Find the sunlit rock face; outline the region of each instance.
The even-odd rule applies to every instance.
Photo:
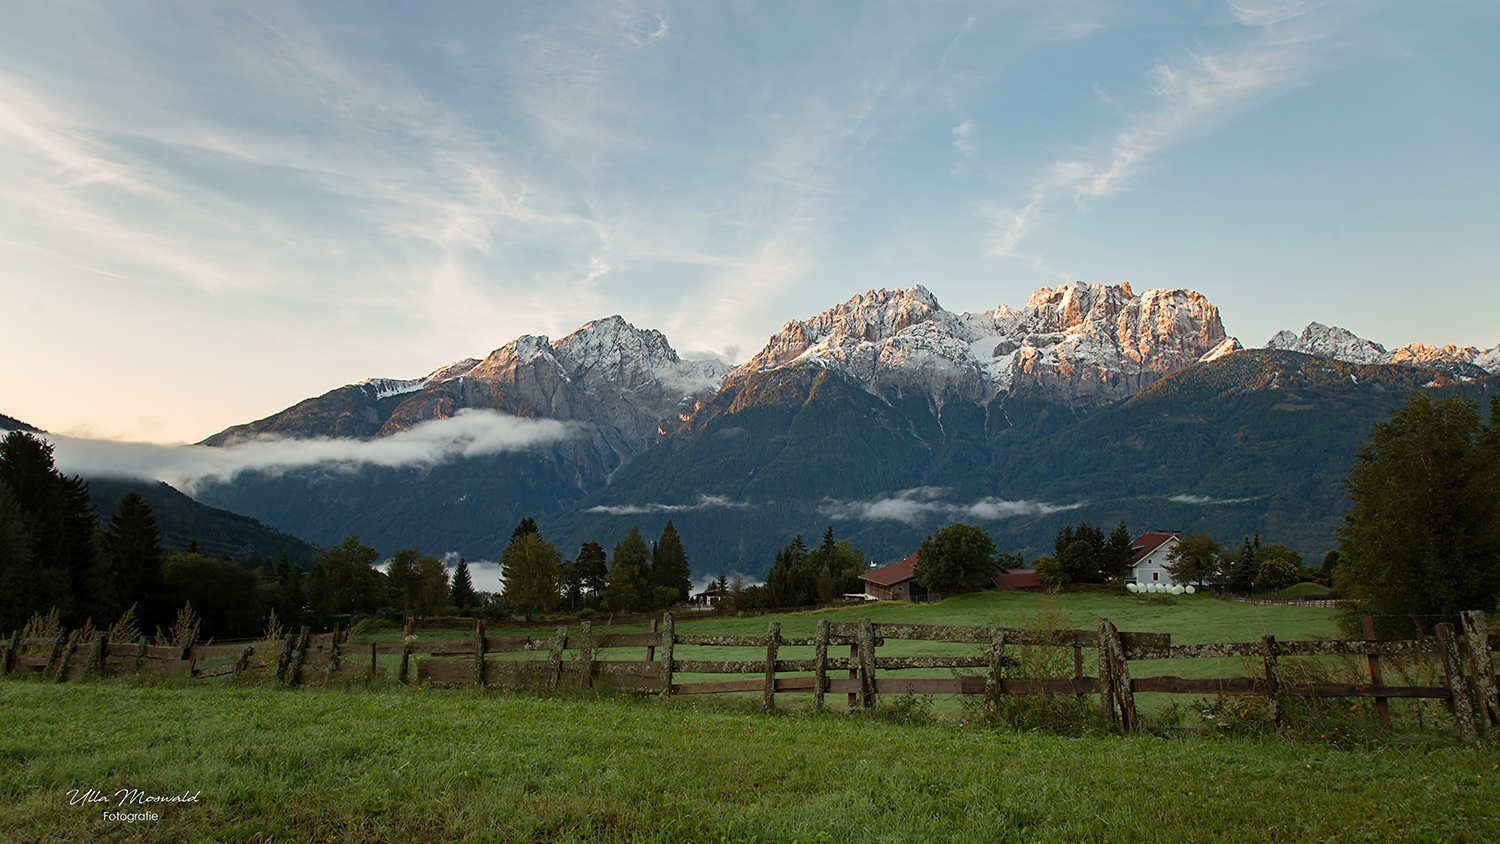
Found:
[[[1125,398],[1163,376],[1191,365],[1213,352],[1228,353],[1240,346],[1225,336],[1217,309],[1202,295],[1188,290],[1149,290],[1137,297],[1128,285],[1110,286],[1077,283],[1035,291],[1019,311],[1005,305],[977,314],[948,312],[925,287],[869,291],[810,319],[788,322],[755,357],[729,374],[724,387],[729,390],[758,374],[801,363],[836,370],[882,398],[923,395],[940,405],[955,396],[984,404],[1002,392],[1035,395],[1080,409]]]
[[[448,418],[464,408],[488,409],[521,416],[584,422],[619,456],[632,456],[655,441],[658,423],[717,389],[729,367],[719,362],[682,361],[659,331],[636,329],[618,315],[588,323],[557,342],[543,336],[526,335],[504,345],[481,360],[469,359],[447,365],[418,380],[372,379],[338,389],[257,422],[231,428],[204,442],[222,446],[257,435],[370,437],[396,434],[428,420]]]
[[[1445,371],[1453,375],[1475,377],[1500,372],[1500,346],[1487,350],[1450,344],[1438,347],[1422,343],[1412,343],[1388,352],[1381,344],[1363,339],[1344,329],[1312,322],[1298,335],[1286,330],[1280,332],[1267,343],[1267,348],[1289,350],[1358,364],[1394,364]]]

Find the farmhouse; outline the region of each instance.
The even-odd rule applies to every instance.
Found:
[[[1176,584],[1165,567],[1168,554],[1180,541],[1180,531],[1166,532],[1155,531],[1144,533],[1133,541],[1131,547],[1132,555],[1130,559],[1131,574],[1127,576],[1126,582],[1134,582],[1142,584],[1155,583],[1170,585]]]
[[[927,590],[915,582],[913,571],[918,555],[914,552],[904,560],[872,570],[859,576],[864,583],[866,596],[878,600],[909,600],[926,598]]]
[[[901,600],[922,601],[928,596],[927,590],[915,582],[913,571],[918,555],[913,553],[902,561],[872,570],[860,576],[865,585],[865,595],[868,599],[881,600]],[[983,586],[1006,590],[1041,588],[1034,571],[1030,569],[1001,570],[985,582]],[[980,583],[970,584],[977,587]]]

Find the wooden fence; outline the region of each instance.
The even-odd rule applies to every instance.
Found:
[[[1444,699],[1464,740],[1476,741],[1479,730],[1500,727],[1500,700],[1491,654],[1500,636],[1490,636],[1483,612],[1464,613],[1462,636],[1449,624],[1437,625],[1435,637],[1417,640],[1376,640],[1367,618],[1364,640],[1280,641],[1263,635],[1258,642],[1172,645],[1169,634],[1121,632],[1105,618],[1092,630],[1038,630],[1034,629],[819,621],[814,637],[783,637],[778,620],[769,622],[765,636],[704,636],[676,633],[670,613],[653,633],[594,633],[586,621],[575,635],[564,625],[549,637],[514,636],[490,637],[479,623],[472,638],[405,645],[406,658],[417,656],[417,679],[428,684],[544,688],[581,687],[597,680],[622,688],[668,696],[760,691],[764,708],[774,708],[777,694],[811,694],[813,707],[822,707],[828,695],[846,695],[850,708],[872,706],[882,694],[979,694],[993,706],[1005,695],[1034,694],[1098,695],[1101,719],[1128,732],[1139,726],[1135,695],[1149,693],[1266,697],[1274,721],[1280,723],[1286,698],[1373,698],[1382,725],[1389,725],[1389,699]],[[1233,657],[1257,664],[1256,676],[1189,678],[1174,676],[1130,677],[1130,661]],[[1280,658],[1331,656],[1363,657],[1369,682],[1289,682],[1281,679]],[[1063,678],[1008,676],[1020,663],[1007,649],[1026,645],[1071,648],[1074,674]],[[1381,658],[1437,659],[1444,679],[1439,686],[1393,686],[1384,684]],[[894,640],[988,645],[969,656],[879,656],[877,649]],[[679,659],[677,647],[764,648],[765,658],[750,660]],[[782,648],[814,648],[812,659],[786,659]],[[743,679],[703,681],[681,675],[757,675]],[[949,676],[910,676],[910,671],[948,668]],[[1093,651],[1096,676],[1084,676],[1087,650]],[[644,649],[641,659],[619,659],[621,650]],[[832,655],[830,648],[848,647],[848,657]],[[984,669],[980,674],[962,675],[953,670]],[[519,655],[523,658],[488,659],[490,655]]]
[[[263,656],[257,661],[255,643],[199,645],[190,641],[184,646],[151,645],[144,636],[134,642],[109,642],[104,631],[96,631],[88,642],[80,642],[81,631],[59,630],[55,637],[22,639],[16,631],[5,644],[1,661],[4,674],[32,672],[57,682],[89,676],[118,676],[130,674],[185,675],[199,680],[267,668],[272,664]],[[285,682],[302,682],[319,670],[340,672],[340,653],[347,638],[346,630],[312,636],[305,626],[299,633],[289,633],[280,645],[274,665],[276,679]]]
[[[404,684],[414,669],[418,682],[439,686],[478,684],[511,688],[579,688],[597,681],[619,688],[664,696],[760,692],[765,709],[775,708],[777,694],[811,694],[813,707],[822,707],[829,695],[845,695],[849,708],[869,707],[888,694],[976,694],[993,707],[1007,695],[1042,694],[1097,695],[1101,720],[1128,732],[1139,726],[1135,695],[1149,693],[1266,697],[1273,720],[1280,722],[1283,702],[1291,697],[1373,698],[1381,725],[1389,725],[1389,699],[1442,699],[1453,715],[1460,737],[1474,742],[1480,731],[1500,727],[1500,699],[1491,654],[1500,637],[1490,635],[1483,612],[1463,613],[1461,634],[1450,624],[1439,624],[1432,639],[1376,641],[1368,618],[1362,640],[1279,641],[1268,635],[1256,642],[1172,645],[1170,634],[1121,632],[1105,618],[1092,630],[1065,630],[819,621],[814,637],[783,637],[780,621],[770,621],[765,636],[707,636],[676,633],[670,612],[647,633],[595,633],[587,621],[574,633],[562,625],[550,636],[488,636],[481,621],[469,638],[427,642],[408,635],[401,644],[348,645],[344,631],[312,636],[305,627],[280,641],[274,663],[266,654],[256,661],[254,644],[172,647],[106,642],[102,633],[92,637],[87,655],[79,658],[79,633],[23,641],[14,633],[4,650],[4,671],[35,671],[58,682],[92,672],[108,676],[143,671],[184,673],[199,679],[254,671],[288,684],[377,672],[380,656],[401,656],[397,676]],[[1199,678],[1130,675],[1130,662],[1204,658],[1237,658],[1255,666],[1254,676]],[[1368,683],[1284,681],[1278,661],[1285,657],[1363,657]],[[1018,677],[1014,647],[1061,647],[1072,651],[1072,677]],[[1391,686],[1383,682],[1382,658],[1435,659],[1444,680],[1438,686]],[[980,645],[967,655],[878,655],[877,650],[893,640]],[[755,648],[764,658],[733,660],[690,659],[678,648]],[[812,649],[812,658],[787,658],[786,648]],[[912,671],[946,669],[948,676],[911,676]],[[692,675],[754,675],[735,679],[704,680]],[[1098,667],[1095,676],[1084,675],[1085,663]],[[221,665],[199,669],[199,662],[221,661]]]

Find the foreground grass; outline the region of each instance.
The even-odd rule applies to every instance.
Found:
[[[407,689],[279,690],[248,686],[136,686],[119,682],[56,685],[14,680],[0,686],[0,840],[13,841],[892,841],[1237,841],[1500,841],[1500,755],[1492,748],[1367,743],[1355,749],[1266,738],[1232,739],[1090,736],[1079,738],[800,711],[766,716],[688,698],[666,703],[609,697],[547,698],[523,694]],[[200,794],[196,802],[135,807],[161,815],[155,822],[106,821],[104,805],[70,804],[69,791],[93,789],[111,797],[125,787],[156,795]]]

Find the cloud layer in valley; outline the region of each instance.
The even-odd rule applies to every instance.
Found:
[[[390,467],[434,465],[458,459],[525,450],[557,443],[579,431],[578,423],[514,417],[481,410],[464,409],[451,418],[431,421],[392,436],[371,440],[323,438],[296,439],[264,437],[225,447],[190,445],[170,446],[157,444],[78,438],[48,434],[44,437],[54,445],[56,466],[65,473],[96,477],[117,477],[164,481],[189,493],[202,480],[226,481],[244,472],[276,473],[313,466],[351,470],[367,465]]]
[[[843,501],[827,498],[820,507],[820,513],[834,520],[877,521],[894,521],[911,524],[936,518],[994,521],[1022,516],[1043,515],[1081,508],[1086,502],[1060,505],[1036,501],[1013,501],[989,496],[965,504],[941,500],[950,490],[940,487],[920,487],[900,491],[892,496],[862,501]]]
[[[747,503],[733,501],[724,496],[700,494],[694,504],[676,504],[654,503],[608,506],[602,505],[589,508],[587,512],[602,513],[618,516],[627,515],[640,515],[681,512],[709,509],[748,509],[751,505]]]

